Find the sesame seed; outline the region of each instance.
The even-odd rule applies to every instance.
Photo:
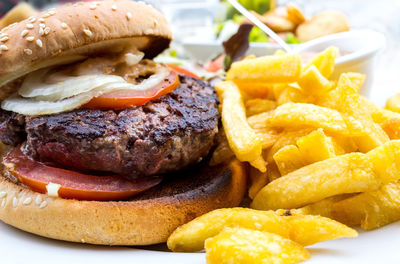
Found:
[[[24,49],[24,53],[26,53],[28,55],[32,55],[32,53],[33,53],[31,49]]]
[[[63,29],[67,29],[68,28],[67,24],[63,22],[62,24],[61,22],[61,26]]]
[[[41,28],[39,30],[39,35],[42,36],[44,35],[44,30],[45,29]]]
[[[112,5],[112,10],[115,11],[117,10],[117,6],[115,5],[116,4]]]
[[[96,5],[91,5],[90,8],[91,10],[95,10],[96,9]]]
[[[26,27],[29,29],[33,29],[34,27],[34,25],[30,23],[25,25],[27,26]]]
[[[21,33],[21,37],[25,37],[29,32],[28,30],[24,29]]]
[[[42,199],[41,195],[37,195],[35,199],[35,203],[36,205],[40,205],[42,203]]]
[[[16,208],[18,206],[18,202],[19,202],[17,198],[18,197],[13,197],[12,204],[13,208]]]
[[[43,18],[39,18],[38,21],[42,23],[45,21]]]
[[[129,12],[126,14],[127,20],[130,20],[132,18],[132,14]]]
[[[41,28],[45,28],[47,26],[43,23],[39,23],[39,27]]]
[[[154,21],[153,21],[155,26],[158,26],[159,24],[158,20],[154,19]]]
[[[32,202],[32,198],[31,197],[27,197],[29,198],[26,198],[23,202],[24,205],[28,205]]]
[[[0,50],[7,51],[9,50],[7,46],[5,45],[0,45]]]
[[[43,44],[41,40],[39,39],[36,40],[36,45],[40,47],[43,47]]]
[[[57,13],[53,10],[52,10],[48,12],[48,14],[53,15],[55,15]]]
[[[28,22],[33,23],[37,20],[36,19],[35,17],[30,17],[28,20]]]
[[[43,201],[40,205],[39,208],[42,209],[46,207],[47,205],[47,201]]]
[[[4,208],[6,204],[7,200],[8,199],[3,199],[1,204],[1,208],[2,206]]]
[[[43,18],[47,18],[51,16],[49,13],[47,13],[43,15]]]
[[[30,36],[25,39],[30,42],[34,41],[35,38],[32,36]]]
[[[3,198],[7,196],[7,192],[3,191],[1,192],[0,193],[0,198]]]
[[[45,35],[49,34],[50,30],[49,26],[48,28],[47,26],[44,30],[44,35]]]
[[[1,43],[2,42],[6,42],[9,38],[8,36],[3,36],[5,37],[0,38]]]
[[[94,34],[88,29],[85,29],[83,30],[86,35],[90,37]]]
[[[0,36],[0,38],[6,37],[7,36],[8,38],[8,34],[6,33],[1,33]]]
[[[152,29],[146,29],[144,33],[147,34],[153,34],[154,33]]]

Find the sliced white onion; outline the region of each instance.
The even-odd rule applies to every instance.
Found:
[[[40,101],[57,101],[90,91],[105,84],[125,81],[122,77],[114,75],[93,75],[71,76],[67,76],[61,73],[56,73],[49,75],[49,69],[43,69],[30,74],[26,77],[18,92],[22,97],[29,98],[33,98]],[[49,77],[52,79],[52,83],[47,83],[44,81]]]
[[[162,68],[160,71],[146,79],[139,84],[132,84],[127,82],[122,78],[118,76],[121,80],[113,82],[100,81],[104,76],[102,75],[96,75],[92,82],[96,83],[96,87],[89,82],[85,84],[91,87],[91,89],[86,87],[80,88],[87,92],[77,94],[71,97],[55,101],[41,100],[38,99],[41,95],[31,98],[26,98],[22,97],[18,94],[15,94],[4,100],[1,105],[1,108],[5,110],[14,112],[25,115],[42,115],[55,114],[75,109],[89,102],[92,98],[97,97],[109,92],[128,90],[141,92],[150,90],[160,83],[169,75],[170,71],[168,68]],[[63,95],[63,90],[59,87],[54,87],[53,91],[61,92]],[[61,86],[64,84],[53,84]]]

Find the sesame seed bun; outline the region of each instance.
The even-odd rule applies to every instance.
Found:
[[[37,193],[8,181],[4,177],[0,177],[0,220],[17,228],[42,236],[67,241],[106,245],[147,245],[165,242],[170,234],[179,226],[209,211],[220,208],[238,206],[244,197],[246,186],[245,166],[236,159],[228,164],[212,167],[205,165],[183,172],[181,177],[168,178],[161,184],[128,201],[109,202],[87,201],[81,201],[50,197],[44,194]]]
[[[0,31],[0,77],[0,85],[4,84],[35,70],[45,67],[71,62],[93,54],[118,52],[127,47],[135,47],[145,52],[146,57],[152,58],[168,47],[172,37],[168,24],[163,15],[152,7],[142,2],[137,2],[126,0],[107,1],[78,3],[73,5],[66,5],[57,9],[52,9],[9,26]]]

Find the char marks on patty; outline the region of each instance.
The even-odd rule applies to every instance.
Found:
[[[119,111],[112,111],[81,109],[55,115],[25,117],[27,138],[25,149],[28,154],[37,160],[55,163],[57,166],[85,171],[106,171],[126,175],[133,178],[150,175],[166,173],[184,168],[199,161],[208,154],[214,143],[214,139],[218,131],[219,114],[218,109],[218,98],[214,88],[202,81],[186,76],[180,76],[181,85],[174,91],[156,100],[151,101],[147,104]]]

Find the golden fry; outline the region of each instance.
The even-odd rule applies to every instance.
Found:
[[[291,86],[292,85],[287,85],[286,87],[282,89],[277,97],[277,105],[281,105],[292,102],[293,103],[310,103],[314,102],[314,98],[310,95],[309,95],[304,92],[299,88]]]
[[[400,182],[392,182],[394,183],[389,183],[383,186],[377,191],[363,193],[336,203],[334,206],[334,217],[344,223],[354,225],[361,225],[362,229],[369,230],[378,228],[396,221],[400,220]]]
[[[394,112],[400,113],[400,93],[389,98],[386,103],[386,109],[387,109]]]
[[[237,227],[233,228],[226,228],[215,237],[207,239],[205,243],[206,255],[207,264],[228,264],[232,263],[239,264],[246,264],[250,263],[257,264],[276,264],[274,263],[286,264],[297,263],[311,258],[309,252],[300,245],[288,239],[286,239],[278,235],[266,232],[262,232],[243,228]]]
[[[299,7],[294,3],[292,2],[290,2],[286,4],[287,18],[295,24],[298,25],[306,21],[306,19],[303,13]]]
[[[400,139],[400,118],[392,118],[394,119],[390,119],[381,124],[382,129],[384,130],[391,140]]]
[[[285,237],[289,237],[289,228],[285,219],[281,217],[272,211],[259,211],[246,208],[229,208],[225,209],[219,209],[212,211],[197,218],[188,223],[177,228],[168,239],[167,244],[169,249],[176,252],[193,252],[202,250],[204,247],[204,242],[206,239],[214,236],[221,232],[226,227],[233,227],[238,226],[255,230],[274,233]]]
[[[273,112],[273,114],[267,122],[270,125],[276,127],[290,128],[309,127],[322,128],[327,131],[342,134],[348,134],[348,130],[345,121],[339,112],[335,110],[310,104],[294,103],[287,103],[276,108]]]
[[[327,92],[333,88],[333,83],[331,82],[322,75],[314,65],[311,65],[302,73],[298,81],[298,83],[301,88],[304,92],[305,94],[317,96]]]
[[[301,73],[302,66],[301,57],[297,54],[286,54],[281,56],[268,56],[260,57],[255,59],[239,61],[232,64],[231,69],[228,71],[226,76],[228,80],[232,80],[236,82],[260,83],[289,83],[297,81]]]
[[[307,165],[302,155],[297,147],[298,146],[291,145],[287,145],[279,150],[273,157],[281,175],[283,176],[298,169]]]
[[[351,134],[355,135],[357,134],[360,136],[354,137],[354,140],[361,152],[367,152],[389,141],[389,138],[380,126],[374,122],[369,111],[357,92],[356,84],[352,82],[351,78],[346,74],[341,74],[337,87],[328,94],[319,104],[319,105],[335,109],[344,115],[347,126],[349,129]]]
[[[246,111],[246,115],[249,116],[250,116],[270,111],[276,108],[276,102],[271,100],[263,99],[255,98],[257,99],[251,99],[246,101],[245,103]]]
[[[222,107],[222,121],[225,133],[230,147],[240,161],[253,161],[257,159],[261,156],[262,148],[262,141],[250,127],[247,122],[245,113],[245,109],[239,89],[234,83],[227,81],[218,83],[216,86],[217,91],[220,97],[223,102]]]
[[[290,227],[290,239],[302,245],[306,246],[315,244],[319,242],[341,238],[346,237],[357,237],[357,232],[353,229],[350,228],[345,225],[331,219],[325,217],[313,215],[296,215],[292,216],[287,216]],[[303,235],[305,234],[314,234],[312,235]]]
[[[400,179],[400,140],[393,140],[371,151],[366,154],[371,160],[371,162],[373,169],[379,177],[382,182],[386,183]]]
[[[254,198],[260,189],[261,190],[269,181],[269,166],[267,166],[267,171],[263,173],[256,169],[252,167],[249,168],[250,188],[249,186],[248,194],[251,199],[255,199]]]
[[[317,55],[305,66],[304,71],[305,71],[313,65],[317,68],[320,73],[326,78],[329,78],[332,74],[334,70],[335,60],[339,52],[339,50],[335,47],[329,47],[322,52]]]
[[[345,193],[364,192],[362,191],[376,190],[381,184],[380,179],[373,171],[370,158],[364,154],[358,153],[351,153],[312,164],[290,173],[270,183],[259,192],[251,204],[251,208],[262,210],[291,209],[301,207],[311,203],[317,202],[325,198]],[[400,179],[400,172],[398,176]]]
[[[262,141],[262,148],[263,150],[269,148],[273,145],[274,145],[278,138],[279,134],[277,130],[271,129],[253,129]]]
[[[220,142],[214,151],[211,158],[210,163],[211,166],[217,165],[224,162],[228,161],[235,156],[231,149],[230,149],[228,141],[227,141],[225,137],[224,140]]]
[[[271,111],[267,112],[266,112],[251,116],[247,118],[247,122],[252,129],[272,129],[267,125],[267,121],[273,116],[273,112]]]

